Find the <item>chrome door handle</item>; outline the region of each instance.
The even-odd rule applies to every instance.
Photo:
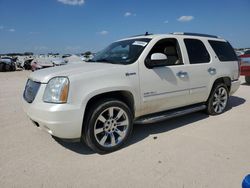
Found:
[[[177,76],[180,78],[184,78],[188,76],[188,73],[183,71],[181,71],[177,73]]]
[[[216,69],[211,67],[208,69],[208,72],[212,75],[216,74]]]

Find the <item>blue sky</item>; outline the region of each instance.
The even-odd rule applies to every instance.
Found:
[[[230,41],[234,47],[250,47],[250,0],[223,0],[219,1],[211,0],[181,0],[177,1],[159,0],[55,0],[0,0],[0,53],[31,51],[37,53],[57,52],[64,53],[69,53],[84,52],[89,50],[95,52],[100,50],[111,42],[118,39],[133,35],[141,34],[147,31],[151,33],[166,33],[180,31],[203,33],[218,35]]]

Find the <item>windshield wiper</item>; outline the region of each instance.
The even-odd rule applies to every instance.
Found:
[[[85,62],[106,62],[104,63],[108,62],[106,63],[111,62],[106,59],[101,59],[95,60],[91,59],[93,60],[89,60]]]
[[[108,62],[110,61],[104,58],[96,60],[96,62]]]
[[[116,64],[121,64],[119,63],[111,60],[109,59],[104,58],[100,59],[96,59],[98,60],[92,59],[85,62],[96,62],[103,63]]]
[[[96,62],[108,63],[113,64],[117,64],[115,62],[109,59],[103,58],[102,59],[92,60]]]

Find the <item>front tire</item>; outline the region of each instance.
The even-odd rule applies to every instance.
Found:
[[[128,106],[124,103],[118,100],[114,99],[107,99],[98,102],[90,109],[87,115],[83,130],[83,139],[90,148],[94,151],[98,153],[107,153],[112,152],[121,148],[123,144],[127,141],[132,131],[133,121],[133,117],[131,111]]]
[[[228,89],[226,85],[222,83],[219,83],[214,86],[207,102],[207,113],[210,115],[218,115],[224,112],[226,108],[228,103],[229,95]]]
[[[7,72],[11,71],[11,65],[7,64],[5,66],[5,71]]]

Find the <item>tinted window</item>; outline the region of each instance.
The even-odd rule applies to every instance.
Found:
[[[210,56],[205,46],[202,41],[195,39],[184,39],[185,44],[187,49],[187,51],[189,58],[190,64],[206,63],[210,62]]]
[[[209,40],[209,42],[216,54],[220,61],[237,61],[237,57],[233,49],[229,43],[227,42],[219,41],[215,41]]]

